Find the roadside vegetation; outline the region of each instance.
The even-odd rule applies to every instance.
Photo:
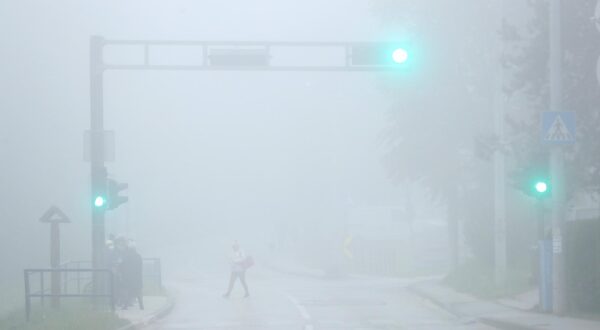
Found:
[[[494,281],[494,271],[492,265],[485,265],[474,259],[462,264],[445,278],[445,283],[461,292],[473,295],[483,299],[495,299],[514,296],[529,290],[533,289],[533,285],[530,271],[510,269],[507,274],[506,286],[498,287]]]
[[[7,330],[40,330],[44,329],[79,330],[105,330],[118,329],[128,324],[128,321],[120,319],[113,313],[109,310],[104,309],[96,309],[88,302],[78,301],[80,302],[70,301],[72,302],[62,304],[61,309],[55,310],[48,307],[42,308],[41,306],[33,307],[30,320],[26,321],[24,308],[17,309],[0,318],[0,329]]]

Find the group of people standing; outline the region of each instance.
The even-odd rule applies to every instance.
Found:
[[[107,266],[112,270],[114,277],[114,286],[116,302],[117,306],[123,309],[127,309],[137,300],[140,309],[144,309],[143,298],[143,259],[136,249],[134,242],[123,237],[112,237],[106,242],[107,250],[106,256]]]

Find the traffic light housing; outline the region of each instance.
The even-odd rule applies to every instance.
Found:
[[[115,209],[128,201],[128,196],[121,196],[120,193],[128,188],[128,183],[120,183],[112,179],[107,179],[107,209],[111,210]]]
[[[374,43],[370,44],[358,44],[353,46],[351,50],[351,64],[355,66],[384,66],[388,67],[399,66],[403,66],[410,60],[411,56],[410,52],[407,47],[396,44],[391,44]]]
[[[512,181],[515,187],[531,197],[538,199],[542,199],[550,197],[552,193],[552,182],[550,176],[548,154],[541,152],[529,155],[528,159],[524,160],[526,165],[519,168],[512,172]]]

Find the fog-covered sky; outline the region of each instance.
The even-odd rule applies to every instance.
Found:
[[[327,236],[331,225],[342,218],[349,207],[402,206],[405,200],[403,187],[393,184],[383,163],[385,130],[390,126],[389,109],[398,98],[387,89],[380,73],[184,72],[109,71],[105,75],[105,127],[116,132],[116,161],[107,164],[110,177],[129,184],[129,202],[107,215],[107,233],[123,234],[136,239],[143,254],[156,256],[175,248],[195,249],[194,241],[214,236],[227,242],[236,239],[267,244],[287,231],[300,235]],[[391,1],[342,0],[322,1],[232,1],[98,0],[82,1],[0,0],[0,224],[0,261],[9,266],[0,278],[18,278],[22,267],[45,265],[48,255],[48,229],[37,220],[50,205],[57,205],[67,213],[73,222],[63,227],[63,259],[89,259],[90,235],[90,164],[83,161],[85,129],[89,129],[89,43],[91,34],[115,39],[263,41],[381,41],[398,39],[398,33],[414,30],[439,67],[460,71],[459,65],[474,58],[472,73],[464,72],[465,81],[448,81],[464,89],[473,74],[485,83],[494,62],[491,37],[496,29],[494,7],[472,4],[463,8],[443,0],[412,4],[403,15],[406,20],[383,18],[377,5]],[[428,82],[422,79],[409,92],[434,103],[445,94],[422,89]],[[422,216],[435,216],[439,205],[421,196],[416,198]],[[508,8],[511,19],[520,17],[517,6]],[[488,94],[480,94],[482,109],[490,104]],[[489,113],[482,113],[478,123],[486,123]],[[474,44],[478,52],[464,58]],[[441,76],[437,83],[443,86],[448,76]],[[471,131],[490,129],[488,123]],[[15,247],[23,256],[14,258]]]
[[[379,90],[375,74],[188,72],[166,73],[136,72],[108,72],[105,76],[106,127],[117,132],[117,162],[107,164],[111,175],[130,184],[130,202],[106,217],[109,230],[128,233],[144,244],[177,241],[177,235],[193,237],[212,225],[238,236],[246,224],[256,224],[258,233],[266,230],[263,225],[278,219],[328,218],[342,200],[350,198],[360,203],[392,205],[400,195],[398,188],[392,187],[381,164],[380,137],[389,103]],[[9,246],[19,246],[29,241],[41,243],[26,251],[36,263],[46,258],[47,229],[36,221],[49,205],[57,204],[73,219],[63,236],[65,249],[83,251],[89,244],[89,165],[83,162],[83,131],[89,128],[89,35],[101,35],[109,39],[341,41],[379,40],[386,37],[378,18],[372,15],[368,1],[83,1],[4,1],[0,3],[1,47],[0,84],[2,88],[0,129],[1,189],[0,217],[7,228],[1,238]]]

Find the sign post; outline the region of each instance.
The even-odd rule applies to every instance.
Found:
[[[52,269],[56,270],[60,268],[60,234],[59,225],[62,223],[69,223],[70,219],[66,216],[62,210],[55,206],[51,206],[42,216],[39,221],[43,223],[50,223],[51,227],[50,238],[50,264]],[[60,304],[59,296],[61,288],[60,283],[60,273],[54,270],[51,274],[51,283],[52,305],[53,308],[59,308]]]
[[[552,200],[552,241],[548,244],[541,244],[539,249],[549,249],[540,254],[540,272],[541,278],[552,281],[539,288],[545,288],[544,297],[552,297],[550,304],[547,298],[540,302],[540,306],[557,314],[563,314],[565,310],[565,269],[564,252],[562,246],[564,227],[564,207],[566,200],[564,169],[564,156],[561,146],[576,143],[576,113],[568,111],[559,111],[560,92],[555,92],[553,110],[542,114],[541,133],[541,143],[551,146],[550,164],[551,178],[553,187]],[[548,260],[547,253],[552,256],[550,263]],[[560,73],[554,72],[554,75],[560,77]],[[553,82],[558,85],[560,80]],[[559,79],[554,76],[554,80]]]

